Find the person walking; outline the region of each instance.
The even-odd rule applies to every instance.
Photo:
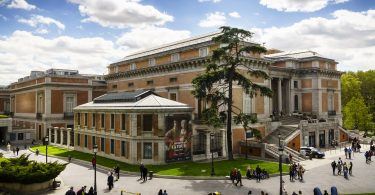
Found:
[[[340,163],[340,160],[337,165],[338,173],[338,175],[341,175],[342,167],[342,163]]]
[[[299,165],[299,169],[298,170],[300,178],[299,177],[300,181],[303,181],[303,175],[305,171],[304,167],[301,165]]]
[[[93,156],[91,161],[92,163],[93,170],[96,166],[96,160],[95,156]]]
[[[77,195],[85,195],[86,193],[85,192],[86,186],[82,186],[80,190],[77,191]]]
[[[19,153],[19,149],[20,150],[18,146],[16,148],[17,157]]]
[[[348,152],[349,159],[351,159],[352,149],[350,148],[349,147]]]
[[[141,163],[139,168],[140,172],[140,180],[144,179],[143,178],[143,174],[144,170],[143,171],[144,167],[143,163]]]
[[[293,177],[294,179],[293,174],[293,166],[292,163],[289,167],[289,171],[290,181],[293,182]]]
[[[76,194],[73,189],[73,187],[69,187],[71,188],[64,194],[67,195],[76,195]]]
[[[146,182],[147,180],[148,169],[145,167],[143,169],[143,181]]]
[[[332,169],[333,173],[334,176],[335,174],[335,172],[337,165],[335,161],[334,160],[331,164]]]
[[[241,187],[242,185],[243,187],[242,183],[242,176],[240,172],[240,169],[238,169],[237,174],[237,181],[235,185],[237,186],[239,182]]]
[[[163,195],[168,195],[166,190],[164,190]]]
[[[13,147],[13,153],[15,157],[16,155],[16,148]]]
[[[260,165],[257,165],[256,170],[257,177],[257,181],[261,182],[260,181],[261,177],[261,170],[259,166]]]
[[[161,188],[158,193],[158,195],[163,195],[163,192]]]
[[[352,171],[353,163],[351,162],[349,162],[349,174],[352,175]]]
[[[120,168],[118,163],[117,165],[114,169],[116,176],[117,176],[116,181],[118,181],[120,177]]]
[[[348,157],[348,150],[346,146],[344,149],[346,160]]]
[[[114,177],[113,179],[113,174],[111,171],[110,174],[107,179],[107,184],[110,191],[113,187]]]
[[[35,153],[37,157],[39,154],[39,149],[36,149]]]

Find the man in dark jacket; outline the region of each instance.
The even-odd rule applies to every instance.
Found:
[[[257,181],[260,181],[261,177],[260,178],[261,170],[259,166],[260,165],[257,165],[256,170],[257,177]]]
[[[143,169],[143,180],[144,182],[147,181],[147,176],[148,170],[145,166]]]
[[[107,184],[109,188],[110,191],[113,187],[114,178],[113,177],[113,173],[111,172],[107,179]]]
[[[73,191],[73,187],[69,187],[71,188],[64,194],[67,195],[75,195],[77,194]]]
[[[337,165],[335,161],[334,160],[331,164],[331,166],[333,171],[333,175],[335,175],[335,170]]]
[[[240,183],[240,186],[244,186],[242,184],[242,176],[240,172],[240,169],[238,169],[237,174],[237,179],[236,177],[237,181],[235,185],[237,186],[238,183]]]
[[[144,167],[143,163],[141,163],[139,170],[140,168],[140,176],[141,174],[140,180],[143,179],[143,175],[144,169],[143,171]]]
[[[115,172],[117,176],[116,181],[118,181],[120,176],[120,168],[118,164],[117,165],[114,169]]]

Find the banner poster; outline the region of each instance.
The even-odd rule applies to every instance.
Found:
[[[190,160],[192,159],[191,154],[191,148],[192,132],[191,127],[189,123],[190,119],[189,115],[175,115],[173,116],[167,116],[165,122],[166,131],[165,135],[166,153],[166,162],[172,162]]]

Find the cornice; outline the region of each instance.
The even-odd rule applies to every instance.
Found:
[[[301,69],[289,68],[284,68],[273,66],[271,66],[269,67],[270,71],[280,72],[284,72],[288,73],[292,75],[300,75],[315,74],[318,76],[336,77],[339,78],[344,73],[339,71],[334,70],[330,70],[315,68],[305,68]]]

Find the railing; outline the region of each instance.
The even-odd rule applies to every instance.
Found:
[[[335,116],[336,115],[336,111],[334,110],[329,110],[328,112],[328,116]]]
[[[36,118],[37,120],[41,120],[42,118],[42,113],[36,113]]]
[[[64,112],[64,119],[73,119],[74,117],[74,113],[72,112]]]

